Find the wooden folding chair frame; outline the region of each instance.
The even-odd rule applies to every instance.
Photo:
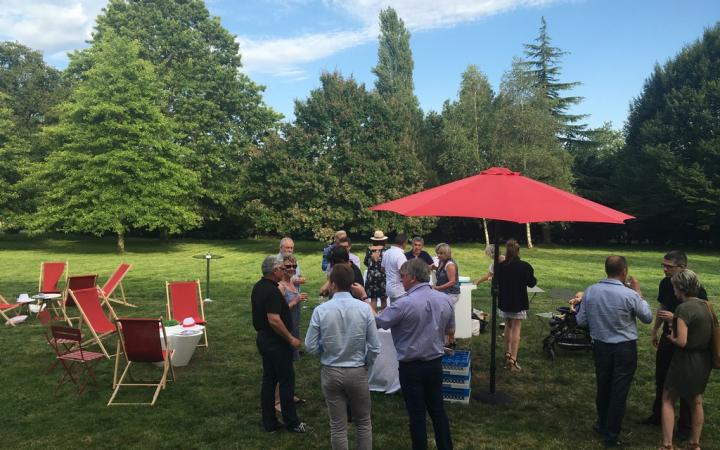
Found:
[[[161,318],[158,318],[162,332],[162,337],[166,349],[163,360],[163,372],[159,383],[123,383],[124,378],[128,373],[132,363],[127,357],[124,333],[121,328],[120,320],[116,319],[116,326],[118,330],[119,340],[119,344],[116,349],[114,373],[113,376],[113,392],[106,406],[131,405],[141,405],[154,406],[161,389],[165,389],[167,381],[168,371],[171,375],[171,381],[175,380],[174,370],[171,363],[171,351],[169,348],[167,334]],[[156,388],[151,402],[136,402],[132,403],[128,402],[113,402],[121,387],[149,387],[156,386]],[[117,375],[119,367],[121,349],[126,358],[126,365],[119,380],[117,380]]]
[[[0,315],[5,319],[6,323],[10,323],[14,327],[17,325],[5,314],[8,312],[13,311],[21,307],[23,305],[19,303],[12,304],[8,302],[1,294],[0,297],[0,305],[9,305],[9,307],[0,307]],[[17,310],[16,313],[17,316]]]
[[[112,302],[131,307],[137,307],[137,306],[128,302],[125,295],[123,286],[122,281],[127,273],[134,267],[131,264],[121,263],[115,270],[108,279],[105,284],[101,289],[104,295]],[[121,268],[124,268],[124,272],[113,288],[108,292],[106,290],[108,283],[112,280],[115,275]],[[122,299],[117,299],[112,297],[113,292],[119,287]]]
[[[117,330],[110,331],[100,334],[97,333],[86,316],[86,314],[81,305],[78,301],[73,291],[69,290],[71,296],[72,295],[77,307],[81,314],[79,323],[78,324],[78,329],[82,329],[83,322],[87,322],[92,337],[81,343],[84,346],[93,342],[97,343],[107,359],[111,358],[108,352],[102,342],[102,340],[116,333]],[[110,316],[110,321],[116,321],[117,319],[115,312],[109,302],[100,289],[96,288],[101,306],[104,304],[108,309]]]
[[[78,395],[82,393],[89,382],[88,378],[92,380],[94,385],[98,386],[94,370],[94,366],[98,364],[103,355],[101,353],[84,350],[80,340],[82,340],[80,330],[74,328],[55,326],[51,326],[52,334],[52,339],[48,338],[48,342],[54,350],[56,354],[56,358],[61,364],[65,370],[63,374],[58,378],[57,391],[66,383],[68,378],[77,388]],[[80,365],[81,371],[77,375],[77,379],[73,372],[76,365]],[[83,368],[87,375],[85,380],[81,385]],[[59,344],[64,342],[65,351],[61,351]],[[75,343],[70,346],[69,342]]]
[[[64,300],[64,295],[61,295],[61,297],[48,302],[57,317],[60,313],[63,308]],[[38,288],[38,293],[45,293],[43,290],[43,284],[44,272],[45,264],[50,263],[61,263],[59,262],[41,262],[40,274]],[[57,284],[59,288],[60,281],[64,281],[64,285],[67,286],[67,279],[69,271],[69,262],[65,260],[64,265],[64,272],[58,280]],[[63,290],[58,290],[57,293],[63,293]],[[60,308],[58,308],[57,302],[61,303],[60,304]],[[64,280],[62,279],[64,274]]]
[[[204,347],[209,348],[208,344],[207,333],[207,322],[204,313],[203,300],[201,288],[199,280],[194,280],[197,286],[198,294],[196,298],[198,303],[199,303],[200,317],[204,323],[203,324],[204,327],[203,332],[204,344],[199,342],[198,347]],[[170,285],[176,282],[166,282],[166,297],[167,317],[181,322],[185,318],[178,318],[174,317],[172,313],[172,309],[170,291]]]
[[[75,289],[83,289],[92,287],[96,287],[96,285],[98,274],[83,274],[79,275],[73,275],[67,276],[66,281],[65,288],[62,295],[61,300],[61,308],[64,320],[72,327],[72,319],[79,319],[79,316],[70,317],[67,313],[67,302],[73,278],[83,278],[94,277],[94,282],[93,280],[92,286],[83,287],[79,288],[75,287]]]

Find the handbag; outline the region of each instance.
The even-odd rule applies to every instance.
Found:
[[[712,326],[712,330],[711,343],[710,347],[712,358],[712,367],[715,369],[720,369],[720,324],[718,323],[718,319],[709,301],[705,301],[706,304],[711,317]]]

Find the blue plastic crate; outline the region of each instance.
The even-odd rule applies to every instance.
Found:
[[[452,355],[443,356],[442,365],[444,375],[454,375],[465,376],[469,375],[470,367],[470,351],[458,350]]]
[[[443,387],[465,389],[470,387],[470,383],[471,379],[470,372],[466,375],[456,375],[448,374],[444,373],[442,383]]]
[[[460,388],[452,388],[443,386],[442,390],[443,400],[450,402],[456,402],[465,404],[469,404],[470,392],[471,392],[469,388],[464,389]]]

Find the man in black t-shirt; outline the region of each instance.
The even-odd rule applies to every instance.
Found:
[[[418,258],[422,260],[429,266],[434,270],[434,262],[430,254],[423,250],[424,244],[424,238],[417,236],[412,239],[412,249],[405,253],[406,258],[408,261],[415,258]]]
[[[673,250],[666,254],[661,264],[665,276],[659,284],[658,297],[659,307],[651,334],[652,345],[656,348],[656,368],[655,372],[656,394],[651,415],[643,422],[648,425],[660,425],[661,419],[662,394],[666,377],[675,348],[675,346],[668,338],[670,331],[668,323],[672,321],[676,307],[680,304],[680,300],[675,296],[670,280],[673,275],[687,268],[687,255],[681,251]],[[691,427],[689,406],[685,400],[681,399],[678,423],[678,436],[688,435]],[[703,287],[697,297],[707,300],[707,293]],[[663,329],[658,337],[658,332],[661,325]]]
[[[254,285],[251,295],[253,325],[257,333],[256,344],[262,358],[263,370],[260,399],[262,414],[262,423],[265,430],[271,433],[282,427],[276,416],[274,407],[275,399],[275,387],[278,383],[283,419],[286,427],[293,432],[304,433],[312,431],[308,425],[300,421],[296,414],[294,399],[294,386],[293,349],[301,346],[301,342],[289,332],[291,321],[289,308],[277,284],[282,279],[283,260],[277,256],[267,256],[262,264],[262,278]]]

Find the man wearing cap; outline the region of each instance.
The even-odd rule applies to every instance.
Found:
[[[405,294],[405,289],[400,278],[400,268],[407,260],[404,250],[407,239],[405,235],[401,233],[395,237],[393,245],[384,252],[381,265],[386,277],[386,291],[390,304]]]
[[[446,333],[454,332],[455,325],[453,305],[447,295],[439,291],[433,290],[429,284],[429,266],[419,259],[413,259],[402,264],[400,271],[403,286],[407,293],[389,306],[376,318],[377,326],[384,329],[391,329],[399,363],[399,379],[409,419],[409,425],[413,449],[427,449],[426,418],[426,409],[431,418],[435,435],[435,442],[438,449],[443,450],[452,449],[449,421],[444,409],[442,393],[442,361]]]
[[[328,270],[328,267],[330,263],[329,256],[330,252],[339,242],[341,238],[347,237],[347,234],[345,230],[339,230],[335,232],[334,241],[327,246],[323,250],[323,256],[321,264],[321,267],[324,272]]]
[[[257,332],[256,344],[262,358],[263,372],[260,398],[263,428],[271,433],[282,427],[275,414],[275,387],[278,383],[283,420],[286,427],[293,432],[304,433],[311,431],[311,428],[297,417],[294,399],[294,385],[293,350],[300,347],[301,341],[290,334],[291,319],[290,310],[278,287],[278,283],[283,277],[283,260],[277,256],[267,256],[261,265],[262,277],[253,287],[251,297],[253,326]]]
[[[330,423],[331,445],[333,449],[348,449],[347,428],[348,417],[347,412],[348,404],[357,428],[357,448],[371,450],[372,446],[371,401],[368,384],[368,367],[372,365],[380,350],[380,344],[373,314],[369,306],[353,298],[350,293],[354,279],[353,271],[348,264],[339,263],[334,265],[330,274],[329,289],[332,299],[315,308],[306,334],[305,343],[308,352],[319,354],[322,366],[321,373],[321,386],[327,406]]]

